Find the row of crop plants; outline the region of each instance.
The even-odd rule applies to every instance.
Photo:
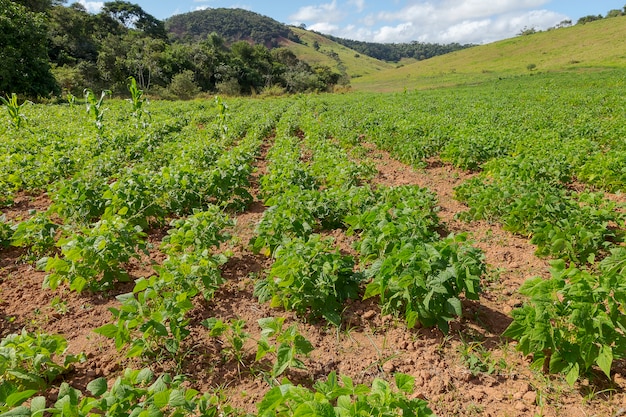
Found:
[[[482,253],[467,243],[464,235],[439,236],[443,227],[436,213],[436,199],[432,192],[416,186],[388,187],[373,187],[369,182],[375,172],[368,162],[359,162],[352,158],[351,139],[331,136],[332,126],[322,122],[316,115],[317,101],[303,100],[299,107],[294,106],[289,110],[295,113],[284,118],[277,126],[275,142],[268,155],[268,172],[261,180],[261,191],[268,208],[259,224],[253,246],[255,250],[273,258],[274,262],[266,276],[256,282],[255,293],[261,301],[269,301],[272,306],[290,309],[302,315],[339,324],[345,300],[360,297],[377,297],[383,312],[401,317],[410,328],[416,325],[437,326],[446,333],[449,321],[462,314],[461,296],[476,300],[480,292],[480,279],[485,271]],[[328,233],[336,228],[356,237],[356,257],[341,253]]]
[[[128,261],[148,253],[147,233],[159,228],[169,228],[158,249],[167,257],[160,265],[152,265],[156,274],[135,280],[132,292],[117,296],[119,307],[111,309],[111,322],[93,330],[115,341],[115,345],[124,355],[148,361],[159,356],[180,357],[188,336],[193,299],[209,302],[223,282],[220,269],[229,255],[217,249],[230,239],[229,231],[234,225],[231,214],[245,209],[251,200],[249,179],[262,143],[275,127],[277,138],[271,153],[277,160],[262,182],[262,190],[270,208],[263,220],[255,247],[265,238],[277,259],[265,282],[268,292],[277,274],[291,273],[294,264],[311,258],[311,251],[321,255],[321,260],[297,274],[310,291],[301,293],[302,299],[318,298],[321,290],[332,290],[314,279],[338,272],[357,285],[353,261],[333,250],[330,240],[303,233],[299,242],[283,229],[268,227],[277,204],[316,205],[328,221],[340,224],[343,215],[334,213],[336,203],[343,202],[342,191],[373,172],[355,163],[330,175],[324,170],[331,160],[345,156],[328,143],[315,150],[318,164],[299,169],[289,161],[295,148],[297,164],[301,152],[291,124],[306,108],[285,100],[248,106],[244,101],[228,106],[218,98],[214,103],[175,104],[170,107],[148,106],[136,90],[130,106],[86,95],[87,115],[73,101],[67,108],[35,108],[42,113],[4,131],[3,156],[8,162],[1,171],[2,207],[9,207],[17,195],[47,193],[51,207],[22,219],[2,220],[0,228],[1,245],[23,246],[28,260],[39,259],[38,266],[47,272],[43,286],[52,290],[65,285],[72,291],[115,291],[119,282],[129,281]],[[199,393],[185,385],[183,376],[155,375],[149,369],[127,370],[113,382],[103,377],[90,382],[83,393],[63,382],[53,405],[41,394],[83,356],[64,355],[68,343],[62,336],[24,332],[5,336],[0,344],[0,415],[207,415],[238,414],[217,393]],[[295,326],[283,327],[284,319],[271,317],[259,321],[261,332],[254,363],[243,363],[244,342],[250,338],[241,320],[206,319],[203,323],[211,336],[223,340],[222,355],[263,373],[272,387],[258,406],[258,415],[298,415],[309,413],[328,415],[364,415],[395,414],[425,416],[432,414],[424,400],[407,398],[413,392],[414,378],[397,373],[394,385],[378,378],[370,385],[354,384],[350,377],[331,374],[310,389],[277,380],[290,367],[302,367],[301,357],[314,349]],[[298,302],[285,290],[277,290],[273,298],[283,297],[285,307],[305,312],[309,301]],[[291,216],[289,227],[300,221],[303,229],[316,230],[317,213],[308,226],[301,212]],[[328,318],[337,323],[337,305],[330,308]],[[47,127],[51,119],[58,120],[59,131]],[[322,183],[335,191],[320,190]],[[310,195],[300,200],[305,189]],[[57,168],[62,159],[64,170]]]
[[[325,110],[319,117],[333,126],[334,136],[350,135],[354,141],[366,140],[391,153],[395,158],[415,166],[425,166],[430,158],[436,157],[461,169],[478,171],[479,175],[456,188],[456,198],[470,208],[459,216],[466,220],[486,220],[498,223],[510,232],[530,238],[537,248],[536,255],[553,259],[552,277],[548,280],[537,278],[528,281],[519,291],[529,298],[523,307],[513,312],[513,323],[504,335],[519,341],[518,348],[525,354],[533,354],[533,365],[553,373],[564,373],[570,385],[596,365],[610,378],[614,361],[626,357],[626,279],[624,241],[625,220],[623,206],[606,196],[601,190],[620,193],[626,190],[624,162],[624,120],[626,108],[619,92],[624,80],[613,73],[604,77],[579,75],[557,78],[546,75],[520,84],[516,79],[494,83],[493,90],[485,87],[377,96],[364,96],[348,100],[325,99]]]

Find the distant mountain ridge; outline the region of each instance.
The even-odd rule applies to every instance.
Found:
[[[175,40],[190,41],[202,39],[214,32],[224,38],[228,44],[243,40],[253,43],[262,44],[270,48],[284,46],[286,41],[301,43],[301,36],[297,33],[306,29],[302,27],[297,28],[291,27],[266,16],[244,9],[216,8],[201,10],[172,16],[164,21],[166,29]],[[421,60],[463,49],[474,45],[462,45],[457,43],[447,44],[435,44],[418,42],[386,44],[351,40],[313,32],[329,40],[352,50],[356,53],[368,56],[383,61],[398,62],[405,58]],[[317,44],[308,46],[317,48]]]

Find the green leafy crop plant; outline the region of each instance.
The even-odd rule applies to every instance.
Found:
[[[285,319],[282,317],[259,318],[258,323],[261,329],[261,339],[257,341],[257,350],[255,360],[257,362],[261,361],[269,355],[276,356],[269,374],[274,381],[289,368],[295,368],[304,369],[305,365],[300,358],[307,355],[315,349],[305,337],[301,335],[296,324],[290,326],[285,328],[284,323]]]
[[[153,372],[147,368],[139,370],[128,369],[109,386],[108,381],[104,378],[98,378],[86,385],[90,395],[84,395],[79,391],[65,383],[60,386],[58,398],[52,406],[45,410],[54,416],[65,417],[93,417],[101,415],[116,416],[160,416],[164,417],[203,416],[209,417],[218,415],[219,405],[218,398],[210,394],[201,395],[198,391],[183,386],[184,379],[181,375],[172,377],[168,374],[162,374],[156,378]]]
[[[136,79],[133,76],[128,78],[129,83],[128,88],[131,95],[129,101],[132,107],[132,114],[139,122],[145,113],[144,106],[147,102],[146,98],[143,96],[144,92],[137,85]]]
[[[624,239],[624,233],[611,225],[620,227],[624,221],[623,216],[617,209],[617,204],[603,198],[602,194],[584,192],[580,193],[571,192],[563,188],[543,182],[509,181],[490,180],[483,177],[475,177],[456,188],[456,198],[469,205],[470,209],[459,216],[463,219],[482,219],[500,222],[505,229],[514,233],[531,237],[531,242],[537,245],[537,254],[572,261],[579,264],[593,261],[598,256],[606,252]]]
[[[312,390],[286,382],[271,389],[257,406],[259,417],[280,417],[314,415],[328,417],[385,416],[428,417],[435,416],[425,400],[408,398],[414,391],[414,378],[404,374],[394,374],[395,389],[389,382],[379,378],[375,379],[370,386],[362,384],[354,384],[353,380],[346,376],[338,377],[334,371],[328,375],[327,380],[316,383]]]
[[[19,223],[15,227],[11,239],[11,245],[19,247],[28,247],[28,257],[40,257],[50,253],[55,248],[57,231],[59,230],[60,226],[52,221],[47,213],[43,212],[38,212],[30,218]]]
[[[599,271],[595,273],[573,267],[560,260],[552,262],[551,279],[534,278],[525,282],[519,291],[528,298],[524,306],[513,311],[513,321],[503,335],[519,341],[517,349],[526,355],[533,355],[533,367],[552,373],[563,373],[571,386],[581,377],[589,373],[593,366],[598,366],[609,379],[614,361],[626,357],[626,249],[618,248],[599,264]]]
[[[234,223],[226,214],[221,211],[219,207],[213,205],[208,207],[206,211],[197,211],[192,215],[184,219],[173,220],[171,224],[172,228],[168,231],[168,235],[163,240],[161,247],[168,254],[172,255],[193,252],[201,253],[219,248],[220,244],[229,240],[231,236],[224,232],[224,229],[233,227]]]
[[[202,295],[206,301],[212,298],[216,289],[223,283],[219,268],[226,260],[225,256],[210,255],[205,251],[167,257],[162,266],[155,267],[158,274],[150,277],[137,279],[132,293],[124,294],[117,297],[122,307],[109,309],[116,321],[97,328],[95,332],[115,340],[116,348],[120,350],[129,345],[127,356],[153,357],[162,355],[176,357],[183,341],[190,333],[188,326],[191,319],[186,315],[193,307],[192,300],[198,295]]]
[[[384,314],[402,315],[406,322],[407,327],[411,328],[418,324],[429,327],[436,326],[446,334],[449,328],[448,323],[456,317],[462,317],[461,295],[468,299],[477,300],[481,291],[480,280],[486,269],[482,252],[466,243],[463,235],[451,236],[444,239],[427,243],[416,239],[407,239],[374,262],[365,272],[366,277],[371,278],[371,282],[367,285],[364,298],[379,296],[381,309]]]
[[[102,133],[104,127],[103,123],[104,113],[106,109],[102,107],[104,98],[112,92],[108,90],[102,91],[99,99],[97,99],[94,93],[89,89],[84,89],[83,94],[85,99],[86,111],[92,118],[99,133]]]
[[[129,281],[128,272],[124,268],[124,264],[132,258],[139,258],[139,252],[145,250],[145,234],[139,226],[135,226],[119,216],[107,216],[90,227],[84,228],[72,236],[60,240],[56,243],[61,249],[61,256],[47,257],[41,259],[38,263],[48,274],[44,281],[44,286],[55,290],[61,283],[68,283],[70,290],[80,292],[86,289],[93,291],[100,291],[111,288],[116,281]]]
[[[392,251],[395,246],[408,239],[416,239],[426,241],[436,240],[439,236],[437,231],[441,226],[436,213],[437,209],[435,196],[429,190],[415,186],[402,186],[390,188],[381,188],[375,192],[375,198],[371,206],[365,208],[361,211],[355,211],[359,214],[350,214],[343,220],[350,226],[349,233],[359,232],[359,240],[356,245],[364,260],[371,260],[379,258]]]
[[[351,257],[340,254],[333,246],[333,239],[323,239],[320,235],[312,234],[307,239],[295,238],[287,242],[276,250],[274,263],[265,279],[260,280],[256,283],[254,292],[261,302],[271,301],[270,305],[296,311],[300,315],[316,318],[323,318],[337,326],[341,322],[340,314],[344,300],[355,299],[358,295],[359,284],[361,280],[360,275],[354,272],[354,261]]]
[[[43,391],[59,376],[70,371],[72,364],[84,359],[84,355],[65,355],[67,347],[67,342],[63,336],[55,335],[30,333],[24,330],[19,334],[12,334],[5,337],[0,342],[0,412],[5,412],[20,406],[25,401],[37,393]],[[63,364],[56,362],[64,356]]]
[[[11,223],[6,221],[6,215],[0,215],[0,248],[9,246],[11,242],[14,231]]]

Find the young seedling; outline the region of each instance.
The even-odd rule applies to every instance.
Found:
[[[4,98],[0,96],[0,101],[7,107],[7,111],[11,119],[11,123],[15,128],[19,129],[26,120],[25,116],[21,113],[21,109],[28,103],[33,103],[29,101],[25,101],[21,104],[18,104],[18,98],[16,94],[12,92],[11,97]]]
[[[103,124],[102,122],[105,109],[101,109],[105,96],[111,94],[111,90],[106,90],[102,91],[99,99],[97,99],[92,90],[86,88],[83,92],[86,103],[86,112],[92,116],[95,122],[96,127],[101,134],[103,128]]]

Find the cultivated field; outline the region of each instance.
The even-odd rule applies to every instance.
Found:
[[[147,102],[137,93],[132,101],[96,99],[59,105],[28,105],[0,114],[0,373],[0,411],[15,415],[93,415],[428,416],[611,416],[626,412],[626,268],[624,192],[626,181],[626,73],[615,70],[513,76],[472,87],[388,94],[304,95],[273,99],[221,99],[187,102]]]

